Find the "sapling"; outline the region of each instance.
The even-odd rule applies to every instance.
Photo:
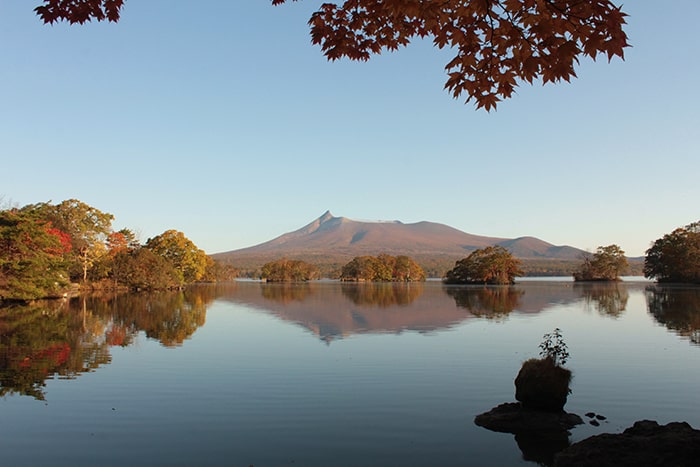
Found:
[[[540,349],[540,357],[551,360],[557,366],[564,366],[569,357],[567,344],[564,342],[563,337],[559,328],[555,328],[553,332],[545,334],[543,337],[544,340],[539,344]]]

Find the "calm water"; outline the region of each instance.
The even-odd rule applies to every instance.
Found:
[[[513,435],[491,432],[472,423],[476,415],[515,398],[513,380],[523,360],[537,356],[542,335],[561,327],[572,357],[567,366],[574,371],[573,392],[565,409],[582,415],[591,411],[608,417],[599,427],[585,424],[571,431],[571,442],[602,432],[618,432],[640,419],[654,419],[662,423],[683,420],[700,429],[700,288],[663,288],[647,283],[628,282],[604,286],[580,285],[564,281],[530,281],[508,288],[446,287],[439,283],[397,285],[320,283],[292,285],[239,282],[223,286],[205,286],[178,293],[91,297],[0,310],[0,465],[72,465],[393,466],[535,465],[534,460],[546,463],[555,447],[530,446]]]

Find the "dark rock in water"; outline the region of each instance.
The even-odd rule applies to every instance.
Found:
[[[598,414],[594,417],[598,420],[606,420],[606,417],[602,415]]]
[[[517,434],[524,433],[565,432],[577,425],[582,424],[583,420],[578,415],[560,411],[556,412],[536,410],[526,407],[518,402],[501,404],[487,412],[476,416],[475,420],[476,424],[493,431]]]
[[[519,433],[514,435],[515,440],[522,454],[522,458],[527,461],[534,462],[540,465],[547,466],[553,465],[555,455],[570,446],[569,435],[569,431],[555,431],[557,432],[527,433]]]
[[[593,412],[589,412],[584,415],[589,418],[593,418],[597,415]]]
[[[700,430],[696,430],[684,422],[674,422],[663,426],[654,421],[645,420],[635,422],[633,426],[620,434],[602,434],[591,437],[574,444],[556,455],[554,465],[558,467],[606,467],[632,465],[638,467],[665,466],[688,467],[700,465]]]
[[[516,389],[515,398],[526,407],[538,410],[557,412],[562,411],[568,397],[571,371],[555,364],[552,359],[544,359],[531,359],[524,362],[514,382]]]
[[[562,411],[556,412],[535,410],[523,407],[521,403],[505,403],[475,417],[475,424],[494,431],[514,434],[518,446],[522,452],[524,460],[536,462],[542,465],[552,465],[555,455],[569,446],[569,429],[584,422],[579,416]]]
[[[594,419],[589,421],[589,424],[594,426],[598,426],[601,424],[596,420]]]

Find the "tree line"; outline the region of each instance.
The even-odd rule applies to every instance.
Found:
[[[657,240],[647,252],[644,262],[644,276],[661,282],[700,283],[700,221],[674,231]],[[448,284],[468,284],[501,285],[513,284],[516,277],[525,275],[521,262],[502,246],[488,246],[474,251],[464,258],[456,262],[453,268],[447,271],[442,280]],[[339,278],[343,281],[398,282],[425,281],[425,270],[410,257],[403,255],[395,256],[381,254],[377,256],[357,256],[343,266]],[[630,271],[630,266],[623,250],[616,244],[599,246],[594,254],[584,254],[579,265],[573,272],[573,277],[576,282],[619,281],[622,276]],[[306,281],[320,278],[319,268],[301,260],[283,259],[267,263],[262,268],[261,278],[270,281]]]
[[[76,287],[150,289],[174,288],[198,281],[214,281],[230,279],[236,275],[233,268],[215,261],[199,248],[181,232],[169,230],[141,244],[131,229],[112,230],[113,216],[76,199],[69,199],[57,204],[47,202],[0,210],[0,300],[26,300],[64,296]]]
[[[77,286],[100,288],[161,289],[181,287],[194,282],[228,280],[235,277],[235,269],[230,265],[215,261],[178,230],[168,230],[142,244],[130,229],[112,230],[113,216],[76,199],[69,199],[57,204],[47,202],[0,210],[0,300],[30,300],[39,298],[64,296]],[[645,254],[644,275],[662,282],[700,283],[700,221],[677,229],[657,240]],[[445,273],[444,281],[449,284],[512,284],[516,277],[524,275],[520,261],[502,246],[493,246],[476,250]],[[425,281],[425,271],[410,256],[381,254],[377,256],[357,256],[342,267],[340,279],[346,281],[401,282]],[[627,271],[629,266],[623,250],[617,245],[599,246],[595,254],[584,256],[582,263],[573,273],[575,281],[614,281]],[[283,259],[266,263],[261,269],[260,278],[270,281],[306,281],[321,278],[319,267],[301,260]]]

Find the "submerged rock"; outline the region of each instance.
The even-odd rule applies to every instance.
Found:
[[[700,430],[693,429],[687,422],[674,422],[663,426],[654,421],[644,420],[635,422],[633,426],[626,429],[622,434],[604,434],[593,436],[572,445],[556,455],[554,465],[558,467],[598,467],[631,465],[644,467],[661,466],[687,467],[700,465]]]
[[[559,411],[549,411],[537,410],[524,406],[520,403],[505,403],[475,417],[475,424],[494,431],[517,434],[532,433],[547,433],[566,432],[575,426],[583,423],[581,417],[575,414]]]
[[[584,421],[577,415],[561,411],[557,412],[537,410],[525,407],[520,403],[505,403],[475,417],[475,424],[493,431],[515,434],[515,440],[523,455],[524,460],[536,462],[542,465],[552,465],[555,455],[569,446],[570,429]]]

